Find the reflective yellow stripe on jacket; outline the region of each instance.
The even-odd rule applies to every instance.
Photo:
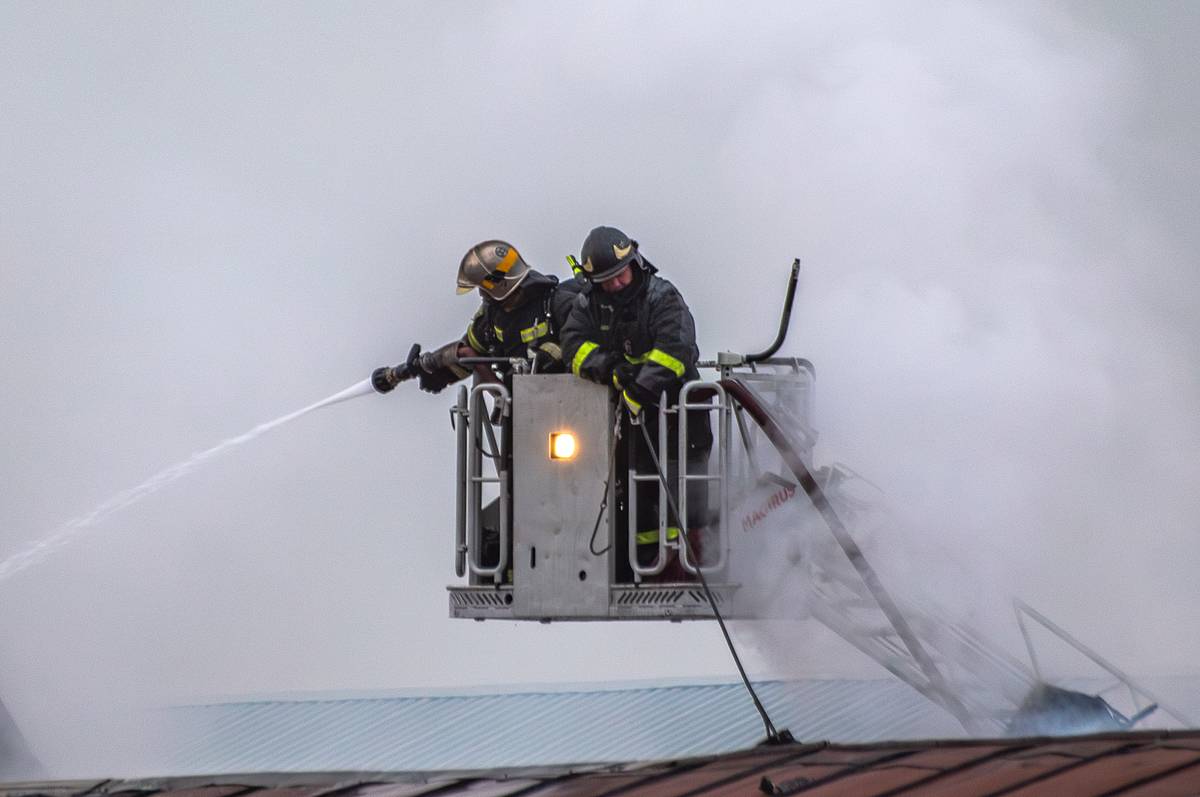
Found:
[[[631,397],[627,389],[622,392],[622,397],[636,415],[642,413],[642,405]]]
[[[674,357],[658,349],[652,349],[646,355],[646,359],[668,369],[674,373],[677,378],[683,378],[686,368],[682,362]]]
[[[520,332],[521,341],[525,343],[530,343],[539,338],[549,334],[549,325],[547,321],[543,321],[530,328],[522,329]]]
[[[585,341],[578,349],[572,361],[571,370],[574,375],[579,376],[579,372],[587,358],[594,350],[598,348],[598,344],[591,341]]]
[[[467,342],[474,350],[481,353],[486,350],[482,343],[478,339],[471,324],[467,328]]]
[[[658,349],[653,349],[642,355],[636,356],[625,355],[625,359],[632,364],[643,364],[647,362],[652,362],[669,370],[682,379],[686,371],[685,365],[678,359]]]

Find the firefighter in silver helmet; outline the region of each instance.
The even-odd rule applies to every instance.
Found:
[[[698,378],[697,363],[699,357],[693,316],[675,285],[657,275],[657,269],[640,253],[638,243],[617,228],[602,226],[591,230],[581,249],[580,268],[590,287],[576,297],[562,334],[563,358],[575,375],[612,387],[621,406],[644,423],[651,440],[658,441],[658,405],[664,393],[669,405],[676,403],[682,384]],[[657,555],[659,531],[656,489],[638,503],[638,556],[643,565]],[[689,417],[689,473],[705,467],[713,443],[707,411],[695,410]],[[622,435],[630,460],[641,473],[652,473],[654,467],[640,432]],[[707,523],[707,493],[699,480],[688,496],[688,526],[699,528]],[[672,414],[668,431],[670,443],[661,463],[673,472],[678,467],[677,436]],[[667,531],[668,543],[679,539],[678,520],[671,517]],[[683,572],[674,556],[665,576],[682,577]],[[700,535],[693,535],[693,543],[700,543]]]
[[[574,278],[560,284],[556,277],[545,275],[531,268],[511,244],[500,240],[488,240],[471,247],[461,261],[457,277],[457,293],[462,294],[477,290],[483,300],[462,337],[433,350],[421,353],[416,345],[406,361],[396,368],[377,368],[371,378],[377,390],[385,393],[407,378],[416,377],[422,390],[435,393],[466,377],[471,371],[459,363],[460,358],[478,356],[533,359],[539,372],[565,371],[558,336],[582,283]]]

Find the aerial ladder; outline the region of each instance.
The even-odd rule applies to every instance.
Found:
[[[779,330],[771,347],[753,354],[724,352],[698,365],[713,377],[684,384],[676,404],[660,401],[655,462],[686,461],[690,416],[707,413],[716,432],[708,465],[694,471],[681,464],[674,474],[643,472],[619,455],[621,426],[610,390],[569,375],[532,373],[526,361],[477,358],[463,364],[495,366],[499,378],[460,388],[450,414],[457,441],[454,568],[462,582],[448,586],[450,617],[481,620],[561,621],[759,619],[771,617],[770,584],[761,575],[764,551],[794,551],[781,577],[800,580],[800,608],[955,718],[972,735],[1117,729],[1131,726],[1158,710],[1183,727],[1190,722],[1027,604],[1014,604],[1031,659],[1028,665],[934,607],[893,595],[850,531],[863,503],[848,487],[858,476],[840,465],[814,466],[815,367],[804,358],[776,356],[787,332],[800,264],[793,263]],[[1051,686],[1040,671],[1029,628],[1036,623],[1095,663],[1112,682],[1097,695]],[[673,516],[687,518],[688,487],[699,481],[707,487],[708,526],[690,531],[703,547],[666,533]],[[637,501],[654,500],[659,508],[658,555],[649,563],[637,557]],[[681,563],[685,578],[663,582],[666,561],[673,556]],[[1102,696],[1115,690],[1124,696],[1121,712]],[[667,427],[678,427],[677,451],[668,450]]]

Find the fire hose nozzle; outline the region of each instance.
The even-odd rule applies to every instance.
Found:
[[[371,376],[371,384],[376,391],[382,394],[390,392],[400,383],[416,377],[418,373],[421,348],[419,343],[414,342],[404,363],[391,367],[381,367],[374,370]]]
[[[390,367],[379,367],[372,372],[371,377],[371,383],[374,389],[379,393],[384,394],[392,391],[399,382],[394,376],[394,369]]]

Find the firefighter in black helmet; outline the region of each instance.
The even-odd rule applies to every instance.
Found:
[[[658,438],[658,405],[664,392],[669,405],[676,402],[683,383],[699,378],[696,364],[699,357],[693,316],[676,287],[657,275],[657,270],[639,251],[638,243],[616,228],[603,226],[590,231],[581,249],[580,268],[590,287],[576,298],[562,333],[563,357],[573,374],[612,387],[619,401],[631,416],[639,416],[655,443]],[[638,494],[638,556],[643,567],[657,555],[659,535],[657,489]],[[700,409],[689,417],[688,471],[694,473],[705,468],[712,443],[708,413]],[[688,494],[688,527],[698,529],[707,523],[707,492],[698,480]],[[655,472],[640,432],[622,435],[629,456],[641,474]],[[659,459],[669,468],[672,488],[678,463],[678,444],[674,422],[670,424],[668,452]],[[666,581],[684,577],[674,556],[663,576]],[[668,518],[667,543],[678,545],[677,518]],[[690,535],[695,548],[701,535]]]
[[[574,278],[560,284],[556,277],[544,275],[530,267],[511,244],[498,240],[488,240],[471,247],[460,263],[457,279],[457,293],[462,294],[477,290],[483,300],[462,337],[433,350],[416,354],[402,368],[418,378],[422,390],[435,393],[468,375],[471,371],[459,363],[460,358],[478,356],[533,359],[539,372],[564,371],[559,334],[582,283]],[[385,393],[396,385],[402,367],[377,369],[373,377],[376,388]]]

